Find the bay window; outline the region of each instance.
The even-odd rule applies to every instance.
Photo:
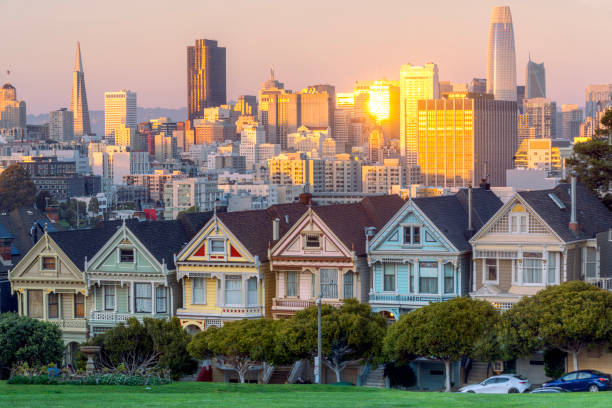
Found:
[[[542,278],[543,261],[542,257],[542,253],[529,252],[525,252],[523,255],[523,282],[533,284],[539,284],[543,283]]]
[[[199,278],[195,277],[191,279],[192,298],[191,300],[192,304],[206,304],[206,278]]]
[[[424,293],[431,294],[438,293],[438,262],[419,262],[419,292]]]
[[[450,293],[454,293],[454,268],[452,263],[448,263],[444,264],[444,293],[446,294]]]
[[[344,293],[344,299],[354,298],[354,274],[351,270],[344,275],[344,285],[343,289]]]
[[[135,283],[135,313],[152,313],[152,288],[151,284],[147,283]]]
[[[114,310],[115,308],[115,286],[111,285],[106,285],[103,287],[104,295],[104,309],[107,310]]]
[[[258,305],[257,288],[257,278],[253,277],[252,277],[247,280],[247,302],[249,306],[254,306]]]
[[[395,264],[385,263],[383,266],[383,291],[394,292],[396,289],[396,277]]]
[[[79,293],[74,296],[75,309],[74,314],[75,319],[76,318],[84,318],[85,316],[85,307],[84,301],[85,301],[83,293]]]
[[[235,276],[229,275],[225,277],[225,305],[241,305],[244,303],[242,299],[242,278],[239,274]]]
[[[287,271],[286,274],[286,296],[289,297],[297,297],[298,293],[298,278],[297,271]]]
[[[51,318],[58,318],[59,316],[59,298],[58,294],[54,293],[50,293],[47,295],[48,301],[48,317]]]
[[[319,271],[320,275],[320,279],[321,293],[323,298],[332,299],[338,299],[338,269],[329,269],[321,268]]]
[[[167,313],[167,288],[163,286],[160,286],[156,287],[156,313]]]
[[[485,259],[485,280],[491,282],[497,282],[498,280],[498,260],[496,259]]]

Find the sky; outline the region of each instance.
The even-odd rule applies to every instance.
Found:
[[[368,0],[119,0],[0,0],[0,83],[9,81],[16,87],[19,99],[26,100],[28,113],[41,114],[69,105],[77,39],[81,42],[89,109],[103,110],[103,92],[125,88],[138,92],[138,106],[176,108],[186,106],[186,47],[199,38],[214,39],[227,48],[227,87],[229,101],[242,94],[256,94],[262,82],[268,78],[270,65],[274,65],[277,78],[290,90],[318,83],[334,84],[338,92],[351,91],[355,80],[398,79],[401,64],[438,63],[441,80],[466,83],[474,77],[485,77],[489,18],[494,5],[510,5],[513,18],[517,58],[517,81],[523,84],[529,52],[535,62],[545,62],[548,96],[559,103],[584,104],[584,89],[588,83],[612,83],[612,58],[609,42],[612,37],[612,0],[519,0],[502,3],[485,0],[374,1]]]

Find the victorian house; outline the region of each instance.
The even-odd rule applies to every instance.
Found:
[[[276,285],[272,306],[272,317],[277,318],[289,317],[297,311],[314,305],[319,295],[324,303],[339,306],[346,298],[354,298],[367,303],[370,284],[370,276],[366,253],[366,234],[373,229],[381,228],[400,208],[405,202],[397,196],[376,196],[366,198],[358,203],[320,206],[312,206],[302,216],[274,245],[270,250],[270,266]]]

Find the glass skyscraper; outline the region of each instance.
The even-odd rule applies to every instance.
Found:
[[[214,40],[202,39],[197,39],[194,46],[187,46],[187,102],[188,118],[190,121],[198,118],[203,118],[205,108],[214,107],[226,104],[226,47],[218,47],[218,42]]]
[[[509,6],[498,6],[493,8],[490,24],[489,33],[487,68],[487,93],[493,93],[496,100],[504,100],[517,101],[516,86],[516,58],[512,18]]]
[[[526,98],[546,98],[545,74],[545,70],[544,63],[537,63],[529,59],[527,64],[526,75]]]

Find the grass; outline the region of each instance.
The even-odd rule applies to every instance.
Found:
[[[144,387],[110,386],[36,385],[10,385],[0,382],[0,407],[112,407],[116,406],[127,407],[231,407],[268,408],[283,407],[308,408],[323,407],[327,408],[390,407],[441,407],[445,408],[476,407],[502,407],[607,408],[612,406],[612,392],[563,394],[509,394],[501,395],[432,393],[322,385],[273,385],[206,383],[187,382],[156,386],[148,390]]]

